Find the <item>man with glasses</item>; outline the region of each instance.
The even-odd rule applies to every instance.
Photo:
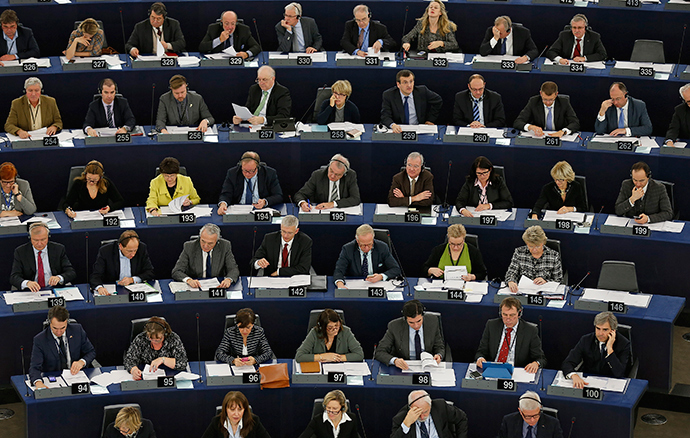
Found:
[[[506,126],[506,119],[501,95],[499,93],[486,89],[486,82],[483,76],[479,74],[473,74],[468,81],[468,90],[459,91],[455,96],[455,100],[453,116],[453,123],[457,126],[476,128],[490,127],[501,128]]]
[[[313,18],[302,16],[302,6],[298,3],[294,2],[285,6],[283,18],[280,22],[275,25],[276,32],[279,45],[276,51],[283,52],[305,52],[309,54],[322,50],[322,37],[319,32],[317,24]]]
[[[610,99],[603,100],[595,124],[595,130],[598,135],[607,134],[613,136],[637,137],[651,135],[652,131],[652,124],[648,114],[645,102],[641,100],[628,96],[628,90],[624,83],[620,82],[614,82],[609,89]]]
[[[423,155],[417,152],[412,152],[407,157],[405,161],[405,169],[400,172],[393,177],[388,196],[388,205],[392,207],[423,207],[427,209],[433,204],[434,197],[433,174],[428,170],[424,170],[424,159]]]
[[[222,238],[220,228],[215,224],[207,223],[200,230],[199,237],[186,242],[172,272],[172,280],[184,282],[191,288],[200,288],[199,278],[223,278],[218,287],[228,288],[239,280],[239,270],[233,254],[231,242]]]
[[[401,271],[399,265],[392,255],[387,244],[374,238],[374,230],[369,224],[363,224],[356,229],[355,240],[343,245],[335,267],[334,276],[335,285],[339,288],[347,288],[345,278],[350,277],[362,278],[371,283],[393,279],[400,275]]]
[[[576,14],[571,20],[569,29],[564,30],[560,32],[558,39],[554,42],[546,53],[546,57],[559,64],[566,65],[572,62],[589,62],[602,61],[607,58],[607,53],[601,41],[600,34],[591,30],[588,25],[587,17],[583,14]]]
[[[690,139],[690,83],[682,86],[679,90],[680,95],[683,102],[675,107],[671,122],[666,134],[665,144],[672,147],[678,139]]]
[[[169,81],[169,91],[160,96],[156,120],[156,131],[163,133],[168,133],[166,126],[197,126],[196,130],[205,132],[213,125],[215,121],[208,108],[202,96],[192,91],[188,91],[188,84],[186,78],[182,75],[176,74]]]
[[[479,49],[480,56],[497,55],[503,55],[518,56],[515,60],[515,64],[524,64],[536,58],[540,54],[531,36],[530,30],[518,23],[514,24],[509,16],[505,15],[495,18],[494,25],[487,28],[482,42]]]
[[[246,106],[253,116],[246,120],[248,122],[252,125],[260,125],[265,124],[272,126],[275,119],[286,118],[290,117],[292,103],[290,93],[288,89],[277,82],[275,71],[272,67],[264,65],[258,69],[256,83],[252,85],[249,89]],[[233,118],[233,124],[240,124],[245,120],[236,115]]]
[[[185,51],[186,44],[179,21],[175,19],[167,17],[167,10],[165,5],[161,2],[154,2],[149,9],[149,18],[140,22],[135,25],[134,29],[125,46],[126,52],[135,58],[142,54],[156,54],[156,41],[160,41],[166,52],[171,52],[180,53]]]
[[[40,51],[31,29],[20,25],[18,17],[14,10],[6,9],[0,15],[0,23],[2,27],[4,41],[0,43],[0,61],[9,61],[23,59],[40,56]]]
[[[310,273],[312,258],[312,239],[304,233],[299,231],[299,219],[292,215],[286,215],[281,222],[280,231],[272,232],[265,235],[261,244],[250,263],[251,268],[255,270],[263,269],[263,275],[287,277],[300,274],[305,275]]]
[[[223,184],[218,205],[218,214],[222,215],[226,213],[229,206],[237,204],[242,205],[251,205],[255,208],[259,209],[270,206],[274,206],[283,202],[283,193],[278,178],[276,170],[261,162],[258,152],[246,151],[236,166],[228,170]]]
[[[416,437],[426,438],[430,437],[447,438],[468,438],[468,420],[465,412],[453,405],[448,404],[445,399],[431,399],[430,395],[424,390],[414,390],[408,396],[408,403],[394,416],[392,429],[391,438]]]
[[[402,133],[401,125],[415,125],[422,124],[433,125],[437,122],[443,103],[441,96],[422,85],[415,85],[415,75],[409,70],[403,69],[396,74],[396,87],[392,87],[382,93],[381,123],[396,133]]]
[[[623,181],[615,205],[615,212],[618,216],[633,217],[636,223],[641,224],[668,221],[673,219],[673,211],[665,185],[651,178],[651,170],[645,162],[637,162],[631,168],[631,178]]]
[[[550,133],[546,135],[554,137],[561,137],[579,131],[580,124],[576,114],[570,103],[569,98],[562,96],[558,96],[558,87],[556,83],[549,81],[545,81],[541,86],[539,95],[531,97],[526,105],[520,113],[514,123],[514,128],[521,131],[531,131],[537,136],[544,136],[546,131]]]
[[[127,230],[122,233],[117,242],[105,243],[99,250],[96,261],[93,266],[93,272],[90,278],[91,288],[100,295],[111,295],[104,285],[117,283],[120,287],[136,283],[148,282],[154,280],[154,269],[149,257],[146,244],[140,241],[138,234],[133,230]]]
[[[538,394],[532,391],[526,391],[519,399],[518,411],[504,416],[502,422],[498,438],[513,438],[517,437],[534,438],[562,438],[563,434],[559,421],[554,417],[543,413],[541,400]]]
[[[237,14],[233,11],[226,11],[222,13],[220,22],[213,23],[208,26],[207,32],[199,47],[200,53],[219,53],[228,48],[233,47],[237,55],[244,59],[255,57],[261,52],[261,48],[251,34],[249,26],[238,22]]]
[[[350,166],[349,160],[341,154],[335,154],[326,166],[314,171],[309,179],[305,184],[295,195],[295,202],[302,212],[309,212],[313,209],[320,210],[335,208],[343,208],[355,206],[361,204],[360,193],[357,181],[357,173]]]
[[[375,53],[383,52],[390,52],[396,50],[396,43],[389,34],[386,26],[375,20],[371,20],[371,12],[368,6],[361,4],[356,6],[353,10],[354,19],[350,20],[345,23],[345,28],[340,43],[345,53],[362,57],[366,57],[368,53],[368,48],[373,48]]]

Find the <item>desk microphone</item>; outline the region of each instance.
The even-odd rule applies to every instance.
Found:
[[[687,24],[684,24],[679,53],[677,65],[675,67],[676,71],[675,72],[674,77],[678,77],[678,72],[680,68],[681,56],[684,43],[685,36],[687,27]]]
[[[121,29],[123,38],[123,42],[124,52],[126,52],[126,46],[127,40],[125,34],[125,30],[123,20],[122,8],[120,6],[119,11],[121,25]],[[126,66],[129,66],[129,53],[125,53],[125,56]]]
[[[376,342],[374,345],[374,352],[372,358],[372,364],[371,371],[369,379],[371,381],[373,381],[374,368],[376,360],[375,357],[377,346]]]
[[[544,370],[542,364],[538,361],[539,366],[541,373],[540,377],[541,383],[541,391],[545,391],[544,384]],[[539,315],[539,338],[543,340],[543,320],[542,315]]]
[[[568,306],[572,306],[571,297],[576,294],[573,292],[580,288],[580,286],[586,278],[590,275],[591,271],[588,271],[584,277],[574,286],[570,286],[570,292],[568,296]],[[577,296],[581,296],[581,294],[577,294]]]
[[[572,431],[576,420],[576,417],[572,417],[571,421],[571,425],[570,430],[568,436],[568,438],[571,438]]]
[[[451,174],[452,160],[449,160],[448,165],[448,170],[446,186],[445,191],[444,198],[443,202],[441,206],[444,211],[449,215],[451,214],[447,211],[450,210],[450,206],[447,201],[448,194],[449,188],[449,183]],[[442,216],[442,221],[446,221],[447,219]]]
[[[361,425],[364,438],[368,438],[367,437],[362,419],[361,415],[360,410],[359,404],[356,404],[355,406],[359,419]]]
[[[294,211],[295,207],[295,206],[292,199],[291,195],[288,195],[290,204],[291,205],[290,210],[291,210],[290,214],[292,214],[296,216]],[[287,212],[287,209],[286,210]]]
[[[537,67],[538,59],[542,57],[549,46],[550,45],[546,45],[540,54],[534,59],[532,63],[534,68],[537,69]]]
[[[406,5],[405,9],[405,13],[403,23],[402,33],[401,38],[401,44],[400,49],[396,54],[396,59],[397,57],[400,61],[402,66],[402,63],[404,59],[404,54],[405,52],[403,48],[402,38],[405,36],[406,32],[406,23],[408,18],[409,6],[410,5]],[[400,55],[399,57],[397,56]]]
[[[324,89],[328,86],[327,84],[323,84],[323,86],[318,88],[317,91],[315,99],[311,102],[309,106],[303,115],[298,121],[304,123],[304,119],[307,115],[312,107],[313,106],[314,106],[322,90],[326,90]]]
[[[595,217],[595,221],[594,230],[600,230],[598,226],[599,218],[599,217],[603,210],[604,207],[603,204],[600,210]]]
[[[261,64],[261,57],[258,55],[263,55],[264,53],[261,41],[256,18],[252,18],[253,22],[257,36],[258,43],[260,47],[261,53],[256,55],[257,63],[258,61],[259,67]]]
[[[405,289],[409,284],[408,280],[405,274],[403,269],[402,264],[395,249],[389,230],[386,230],[389,242],[394,256],[400,268],[403,281],[402,286],[404,294]],[[412,296],[411,292],[411,288],[409,288],[408,296]]]
[[[156,129],[154,124],[154,120],[155,90],[155,83],[153,83],[152,86],[152,90],[151,111],[151,117],[150,130],[148,136],[152,141],[153,138],[156,134]]]
[[[24,353],[24,349],[23,345],[21,346],[20,347],[21,356],[22,368],[22,375],[26,377],[25,368],[25,361],[23,351]],[[26,398],[30,397],[29,388],[28,384],[27,386],[26,384]],[[26,376],[28,377],[26,378],[30,380],[30,377]],[[34,382],[29,382],[32,383]]]
[[[85,233],[85,250],[86,278],[87,284],[89,281],[89,241],[88,243],[89,234],[87,230]],[[89,287],[86,294],[87,295],[86,302],[90,304],[90,298],[91,292]]]
[[[200,340],[199,319],[199,313],[196,313],[196,326],[197,344],[198,350],[197,348],[199,367],[199,373],[201,377],[200,376],[199,382],[202,383],[204,382],[203,377],[203,371],[204,365],[201,361],[200,352]]]
[[[252,263],[252,260],[254,256],[255,246],[256,236],[257,230],[257,226],[253,226],[253,230],[252,251],[250,255],[250,270],[249,274],[247,295],[250,296],[251,294],[252,270],[254,269],[254,263]]]

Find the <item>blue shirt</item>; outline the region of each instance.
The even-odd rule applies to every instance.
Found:
[[[257,203],[259,199],[258,186],[258,169],[256,173],[251,179],[244,178],[243,193],[239,203],[245,205],[246,205],[245,199],[245,195],[247,190],[248,181],[251,185],[252,193],[252,204]]]
[[[15,55],[15,58],[19,59],[18,58],[17,49],[18,29],[15,33],[15,34],[13,39],[10,39],[7,35],[3,33],[3,36],[6,42],[7,46],[7,54]]]

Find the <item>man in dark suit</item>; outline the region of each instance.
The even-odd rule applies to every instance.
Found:
[[[563,375],[573,380],[573,387],[581,389],[588,384],[575,372],[578,365],[582,364],[578,371],[589,374],[609,377],[624,378],[631,360],[631,349],[629,340],[617,331],[618,323],[616,316],[610,312],[601,312],[594,317],[595,332],[583,335],[578,343],[569,353],[562,365]]]
[[[647,111],[646,105],[643,101],[628,96],[628,91],[626,86],[621,82],[614,82],[609,89],[610,98],[602,102],[595,124],[595,130],[597,134],[608,134],[612,136],[633,136],[637,137],[651,135],[652,131],[652,124]]]
[[[278,118],[290,118],[292,101],[289,90],[276,81],[275,71],[271,66],[264,65],[257,70],[257,76],[256,83],[252,85],[249,89],[246,106],[253,115],[252,117],[246,120],[253,125],[266,124],[270,126],[273,125],[274,120]],[[235,115],[233,118],[233,123],[238,124],[245,120]]]
[[[521,319],[522,313],[522,305],[518,299],[513,297],[507,297],[501,303],[499,308],[501,317],[487,321],[475,358],[477,366],[481,368],[483,363],[487,361],[494,361],[503,363],[508,362],[517,367],[524,367],[527,372],[534,373],[547,362],[542,349],[537,327]]]
[[[185,51],[186,44],[179,21],[171,18],[167,17],[167,10],[165,6],[162,2],[157,2],[152,4],[149,10],[149,18],[136,24],[133,31],[128,40],[125,47],[126,51],[134,58],[138,57],[140,53],[144,54],[157,53],[156,46],[154,39],[154,31],[155,33],[155,38],[160,41],[166,52],[171,52],[180,53]]]
[[[391,128],[394,133],[402,132],[400,124],[410,125],[423,124],[434,125],[437,121],[443,103],[441,96],[424,86],[415,86],[415,75],[409,70],[401,70],[396,75],[396,86],[384,91],[382,97],[381,124]]]
[[[134,283],[148,282],[154,280],[154,269],[149,257],[146,244],[140,241],[137,233],[133,230],[127,230],[122,233],[117,242],[108,243],[100,247],[90,280],[91,287],[100,295],[110,295],[104,285],[115,283],[121,286],[127,286]]]
[[[534,437],[541,438],[562,438],[563,436],[561,427],[559,421],[554,417],[544,414],[542,410],[542,404],[539,395],[535,392],[531,391],[527,391],[520,397],[518,411],[504,416],[502,422],[499,434],[499,438],[521,438],[526,437],[530,438]]]
[[[546,53],[546,57],[557,63],[566,65],[570,62],[589,62],[602,61],[607,58],[607,53],[601,41],[600,34],[591,30],[588,26],[588,20],[584,14],[576,14],[572,19],[570,23],[570,28],[560,32],[558,39],[554,42]]]
[[[523,131],[532,131],[535,135],[540,136],[544,135],[544,131],[555,131],[548,136],[560,137],[575,132],[579,131],[580,125],[579,120],[567,97],[562,96],[558,97],[558,87],[556,83],[548,81],[541,84],[540,95],[531,97],[526,105],[520,113],[514,124],[514,128]]]
[[[316,23],[313,18],[302,16],[302,6],[298,3],[294,2],[287,5],[284,10],[283,19],[275,25],[278,42],[277,52],[304,52],[310,54],[321,50],[323,42]]]
[[[55,306],[49,309],[48,316],[49,326],[34,337],[29,372],[30,381],[34,383],[37,388],[47,388],[41,379],[42,373],[59,371],[63,369],[69,369],[71,374],[75,375],[83,368],[89,365],[95,359],[96,353],[94,348],[81,325],[74,322],[69,322],[69,313],[64,306]]]
[[[444,399],[432,399],[425,390],[414,390],[408,396],[408,404],[404,407],[394,416],[392,429],[391,438],[400,438],[407,437],[411,438],[435,436],[439,438],[468,438],[468,420],[466,414],[460,409],[453,405],[449,405]]]
[[[673,116],[665,137],[665,144],[668,146],[674,146],[674,143],[679,139],[690,139],[690,84],[684,84],[679,91],[680,95],[683,102],[675,107]]]
[[[404,304],[402,311],[403,316],[389,322],[384,336],[379,342],[375,352],[375,359],[385,364],[392,365],[404,370],[410,368],[405,360],[420,360],[422,351],[433,355],[438,364],[445,356],[445,344],[437,315],[426,315],[423,304],[418,300],[411,300]],[[410,339],[414,344],[411,350]]]
[[[356,229],[355,239],[342,247],[334,272],[334,283],[339,288],[346,288],[345,277],[361,277],[372,283],[397,277],[401,272],[399,265],[392,255],[387,244],[379,240],[374,239],[374,230],[369,224],[363,224]]]
[[[673,216],[673,210],[665,186],[651,178],[651,170],[645,162],[637,162],[632,167],[631,178],[623,181],[615,206],[615,213],[619,216],[634,217],[635,222],[639,224],[651,223],[672,220]]]
[[[228,170],[223,184],[218,206],[218,214],[222,215],[226,213],[228,206],[236,204],[251,205],[258,209],[283,203],[283,193],[278,178],[276,170],[261,162],[258,153],[251,151],[246,151],[236,166]]]
[[[209,25],[205,36],[200,44],[199,49],[200,53],[219,53],[228,48],[233,47],[237,55],[245,59],[256,56],[261,52],[261,48],[251,34],[249,26],[238,22],[237,14],[233,11],[225,11],[221,17],[221,21]]]
[[[428,170],[424,170],[424,159],[423,155],[417,152],[411,152],[405,160],[405,169],[394,176],[391,185],[388,196],[388,205],[392,207],[430,207],[434,199],[433,174]]]
[[[287,277],[294,275],[310,273],[312,257],[312,239],[304,233],[299,231],[299,219],[292,215],[288,215],[283,218],[280,231],[266,234],[250,263],[252,269],[263,269],[264,275]]]
[[[198,125],[196,129],[202,132],[206,132],[209,127],[213,125],[215,121],[208,108],[202,96],[194,92],[188,90],[188,83],[184,76],[177,74],[172,77],[169,81],[169,91],[160,96],[156,120],[156,130],[162,133],[168,133],[166,126],[191,126]]]
[[[10,284],[19,290],[29,289],[32,293],[46,287],[52,287],[72,282],[76,277],[76,273],[66,254],[65,245],[49,241],[49,228],[42,222],[31,223],[29,230],[30,243],[26,243],[16,248],[14,252],[14,258],[10,278]]]
[[[493,127],[506,127],[506,121],[504,109],[501,95],[498,93],[485,88],[486,82],[483,76],[479,74],[473,74],[468,81],[468,90],[464,90],[455,94],[455,100],[453,116],[453,123],[457,126],[468,126],[472,128]]]
[[[7,61],[30,58],[31,57],[40,57],[40,51],[37,43],[30,28],[19,25],[19,20],[14,10],[6,9],[0,15],[0,22],[4,34],[4,38],[0,43],[0,61]]]
[[[212,223],[207,223],[200,230],[199,237],[185,243],[182,251],[172,271],[172,278],[176,281],[183,281],[193,288],[201,287],[198,278],[222,277],[219,288],[228,288],[238,281],[239,270],[232,251],[231,242],[222,238],[220,228]]]
[[[83,131],[90,136],[98,136],[98,132],[93,128],[100,128],[105,127],[114,128],[118,128],[117,133],[123,133],[130,132],[135,128],[136,122],[134,116],[126,98],[116,95],[118,91],[116,83],[111,78],[104,78],[99,85],[99,91],[101,95],[101,99],[97,99],[91,102],[88,109],[83,126]]]
[[[496,55],[506,55],[519,56],[515,61],[516,64],[523,64],[534,59],[540,54],[531,36],[530,30],[523,26],[518,24],[513,25],[512,21],[509,16],[499,16],[494,20],[494,25],[487,28],[484,38],[480,46],[479,52],[481,56]]]
[[[386,26],[377,21],[371,21],[371,12],[368,6],[361,4],[356,6],[353,10],[354,19],[350,20],[346,22],[344,32],[340,42],[341,46],[346,53],[363,57],[367,56],[368,48],[373,47],[375,54],[381,51],[390,52],[395,50],[396,44],[394,40],[389,34]]]
[[[344,208],[359,205],[361,202],[356,173],[350,166],[349,160],[340,154],[335,154],[330,160],[328,165],[314,171],[309,179],[305,184],[295,195],[295,202],[303,212],[309,212],[314,208],[318,210],[336,208]]]

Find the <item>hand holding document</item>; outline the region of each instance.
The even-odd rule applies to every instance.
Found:
[[[248,120],[254,116],[251,112],[247,107],[238,105],[234,103],[232,104],[235,115],[237,117],[238,117],[243,120]]]

